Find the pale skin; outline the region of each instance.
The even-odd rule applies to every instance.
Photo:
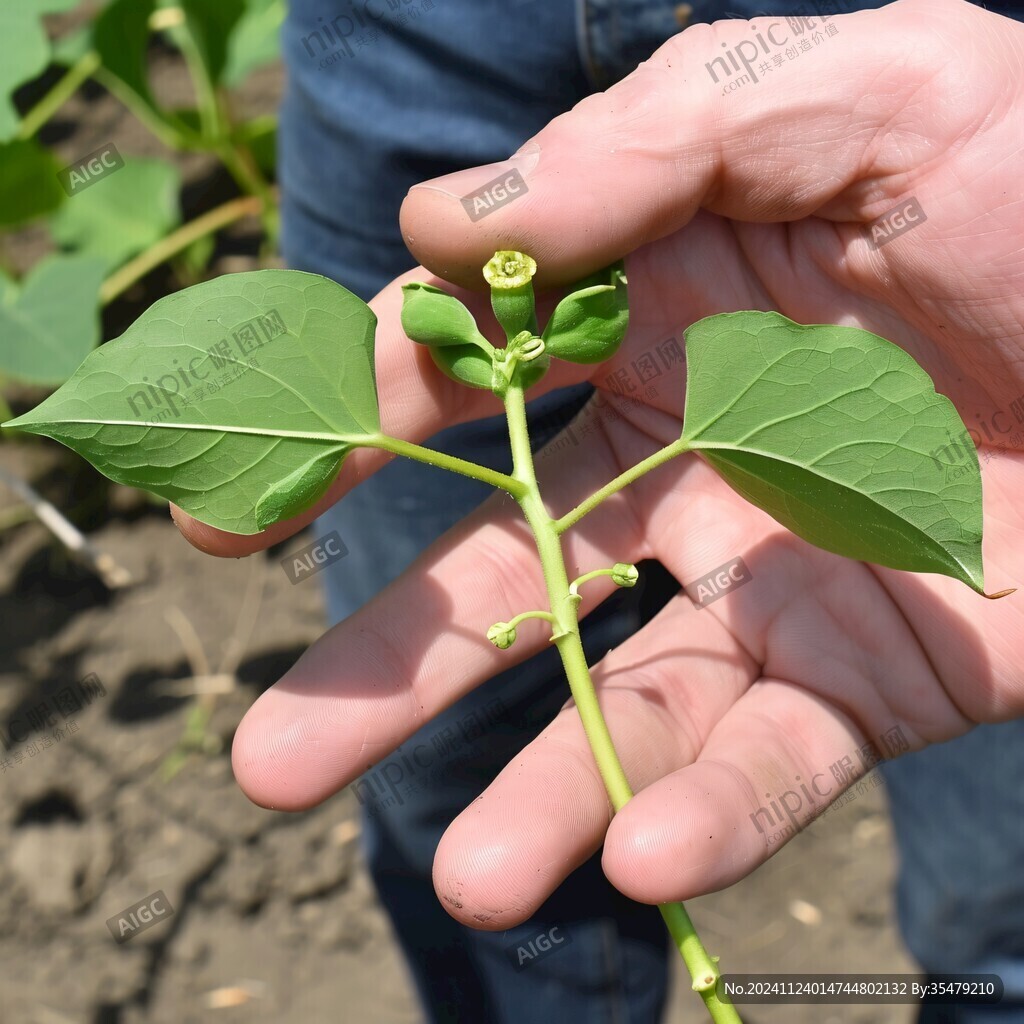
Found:
[[[996,445],[1023,429],[1009,409],[1024,392],[1024,196],[1020,173],[1024,134],[1024,27],[954,0],[903,0],[885,9],[830,19],[839,31],[759,81],[722,96],[704,65],[772,19],[692,27],[666,44],[630,78],[550,123],[520,161],[530,192],[474,224],[457,200],[501,170],[479,169],[412,189],[401,211],[404,236],[422,265],[449,281],[481,289],[480,268],[497,248],[528,251],[539,263],[539,286],[565,284],[626,254],[632,316],[627,340],[613,362],[592,368],[558,364],[529,396],[587,379],[603,390],[608,377],[707,314],[742,309],[774,309],[801,323],[851,323],[904,345],[954,401],[969,428],[987,424]],[[655,557],[684,583],[741,554],[754,579],[700,612],[683,594],[592,671],[604,713],[636,797],[614,818],[575,710],[569,705],[448,828],[435,857],[434,885],[449,913],[469,926],[497,930],[525,921],[569,873],[604,844],[603,869],[622,893],[649,904],[694,897],[740,880],[774,852],[749,819],[763,801],[823,772],[839,796],[828,767],[898,725],[914,750],[1024,713],[1024,601],[1021,594],[990,602],[947,577],[896,572],[846,560],[810,547],[735,494],[697,457],[684,454],[619,493],[563,535],[570,574]],[[358,613],[326,634],[248,713],[235,738],[232,761],[241,787],[258,804],[292,811],[316,805],[381,760],[432,716],[498,672],[546,647],[551,628],[543,621],[523,622],[514,648],[499,652],[483,638],[491,623],[547,604],[535,550],[516,503],[500,493],[424,553],[411,569]],[[625,469],[677,438],[683,411],[683,371],[677,366],[637,393],[643,404],[595,413],[601,429],[536,461],[549,512],[559,517]],[[449,382],[400,330],[401,282],[433,279],[421,267],[378,294],[377,370],[384,431],[420,443],[446,425],[501,412],[494,396]],[[994,593],[1024,581],[1024,451],[984,444],[985,589]],[[384,462],[382,452],[353,454],[327,498],[307,514],[251,538],[222,534],[175,513],[191,543],[221,557],[249,554],[294,533]],[[876,252],[868,248],[862,227],[910,196],[917,198],[928,220]],[[604,576],[585,584],[582,615],[614,588]],[[491,324],[484,296],[460,292],[483,325]]]

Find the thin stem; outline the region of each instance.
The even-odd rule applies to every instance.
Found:
[[[43,127],[56,112],[100,66],[101,60],[97,51],[90,51],[81,57],[26,114],[19,127],[16,137],[21,140],[31,139]]]
[[[172,124],[162,119],[144,99],[140,97],[129,87],[125,86],[117,76],[109,72],[101,65],[95,69],[93,76],[105,89],[113,95],[157,138],[170,149],[180,150],[192,147],[201,148],[201,137],[186,125],[177,123]]]
[[[262,200],[257,197],[245,196],[234,199],[211,210],[173,232],[120,268],[105,281],[100,290],[101,305],[107,305],[151,271],[206,235],[211,234],[246,216],[259,214],[263,206]]]
[[[524,493],[524,486],[511,476],[465,460],[397,438],[386,435],[378,435],[368,438],[360,438],[358,442],[360,446],[381,449],[469,477],[505,491],[518,498]]]
[[[527,611],[516,616],[506,624],[511,628],[515,628],[523,622],[532,619],[539,619],[550,623],[557,626],[558,622],[555,616],[548,612],[540,611]]]
[[[98,549],[57,509],[25,481],[0,465],[0,481],[17,494],[29,507],[42,524],[64,545],[71,555],[95,571],[109,589],[119,589],[132,584],[132,577],[111,555]]]
[[[205,62],[199,52],[187,18],[183,18],[175,27],[178,33],[176,41],[183,56],[194,90],[200,119],[201,133],[206,140],[217,140],[223,137],[225,133],[223,114],[215,88],[208,73]]]
[[[556,533],[563,533],[600,505],[606,499],[624,488],[655,468],[689,450],[687,443],[681,438],[638,463],[611,481],[554,523]]]
[[[613,808],[617,813],[632,798],[633,794],[602,714],[590,674],[579,630],[577,611],[578,601],[571,592],[561,546],[559,524],[547,512],[537,483],[529,441],[522,387],[513,384],[506,392],[505,400],[515,477],[526,489],[518,500],[534,534],[553,615],[557,624],[553,639],[556,644],[583,727]],[[682,903],[668,903],[659,908],[665,922],[713,1021],[717,1024],[743,1024],[735,1008],[719,995],[717,983],[720,976],[716,961],[707,954]],[[658,452],[662,462],[673,456]],[[601,572],[581,577],[578,583]]]
[[[577,596],[580,588],[586,583],[592,580],[606,576],[614,576],[616,571],[614,568],[605,568],[591,571],[579,577],[570,584],[570,594]]]

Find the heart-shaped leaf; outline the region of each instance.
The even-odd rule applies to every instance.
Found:
[[[55,385],[65,382],[99,340],[99,289],[104,277],[104,262],[88,257],[52,257],[38,264],[19,286],[5,280],[0,291],[0,372],[20,380],[36,384]]]
[[[158,493],[210,526],[247,535],[310,507],[325,491],[351,449],[379,435],[373,345],[376,317],[362,300],[327,278],[296,271],[270,270],[225,276],[181,291],[154,304],[120,338],[98,348],[61,389],[31,412],[6,425],[47,435],[73,448],[113,480]]]
[[[0,4],[0,37],[3,41],[3,57],[0,61],[0,140],[11,138],[17,131],[21,118],[10,99],[11,94],[22,84],[36,77],[44,71],[50,58],[51,45],[40,20],[43,14],[70,11],[80,0],[9,0]]]
[[[702,455],[736,491],[808,542],[844,556],[897,569],[944,574],[960,580],[983,594],[981,481],[976,454],[952,402],[937,393],[925,371],[899,346],[861,329],[826,325],[802,326],[771,312],[745,312],[705,317],[686,332],[688,379],[683,440]],[[963,474],[951,480],[939,456],[955,437],[972,454]]]
[[[33,140],[17,140],[0,145],[0,165],[3,169],[0,179],[0,227],[8,227],[32,220],[55,210],[66,198],[57,176],[60,168],[52,154]]]
[[[156,159],[131,158],[117,172],[97,181],[64,205],[50,222],[51,231],[57,243],[82,253],[99,257],[111,269],[158,241],[180,222],[179,202],[180,174],[172,164]]]

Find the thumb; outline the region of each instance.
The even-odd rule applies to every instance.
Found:
[[[970,125],[977,109],[954,111],[947,100],[954,89],[962,94],[980,35],[992,39],[1007,31],[1008,20],[958,0],[903,0],[883,8],[828,18],[762,18],[694,26],[668,41],[629,77],[555,119],[506,162],[464,170],[413,187],[403,204],[400,224],[413,256],[441,277],[478,289],[481,267],[496,249],[519,249],[538,259],[541,286],[570,282],[684,226],[700,208],[742,221],[781,222],[816,214],[835,220],[861,220],[867,195],[852,196],[851,184],[871,177],[877,216],[885,210],[885,184],[941,155],[958,130],[951,117]],[[996,77],[980,68],[978,77]]]

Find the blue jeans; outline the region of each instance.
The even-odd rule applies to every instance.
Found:
[[[669,0],[293,0],[282,40],[290,77],[279,130],[284,254],[290,266],[331,276],[367,299],[413,263],[398,232],[397,208],[411,184],[451,171],[504,158],[533,133],[586,95],[621,78],[681,27]],[[666,996],[668,943],[657,910],[624,900],[604,879],[597,856],[573,874],[528,923],[507,933],[478,932],[455,923],[437,902],[430,876],[433,853],[446,826],[555,715],[568,694],[555,652],[548,651],[486,683],[429,724],[353,786],[363,808],[369,869],[392,918],[429,1020],[438,1024],[516,1024],[529,1019],[642,1024],[659,1020]],[[1024,736],[1019,724],[989,729],[887,766],[904,864],[900,884],[901,918],[912,950],[930,970],[981,970],[997,963],[1023,999],[1024,891],[1024,842],[1019,785]],[[481,502],[489,489],[469,480],[399,458],[362,485],[322,518],[319,531],[339,530],[351,554],[324,573],[331,621],[344,619],[401,572],[429,544]],[[592,661],[630,635],[679,588],[659,566],[643,566],[647,587],[620,592],[584,621],[583,634]],[[495,419],[449,428],[430,441],[431,446],[507,470],[507,438],[502,421]],[[539,445],[592,390],[583,386],[545,396],[528,407]],[[759,0],[719,0],[696,5],[691,22],[758,12]],[[956,817],[931,819],[920,810],[956,803]],[[1003,809],[1014,806],[998,844],[990,840]],[[964,798],[974,780],[987,779],[972,801]],[[777,13],[802,9],[796,1],[771,6]],[[962,911],[965,920],[955,929],[944,924]],[[953,884],[969,876],[971,892]],[[991,1018],[959,1016],[961,1024]]]

